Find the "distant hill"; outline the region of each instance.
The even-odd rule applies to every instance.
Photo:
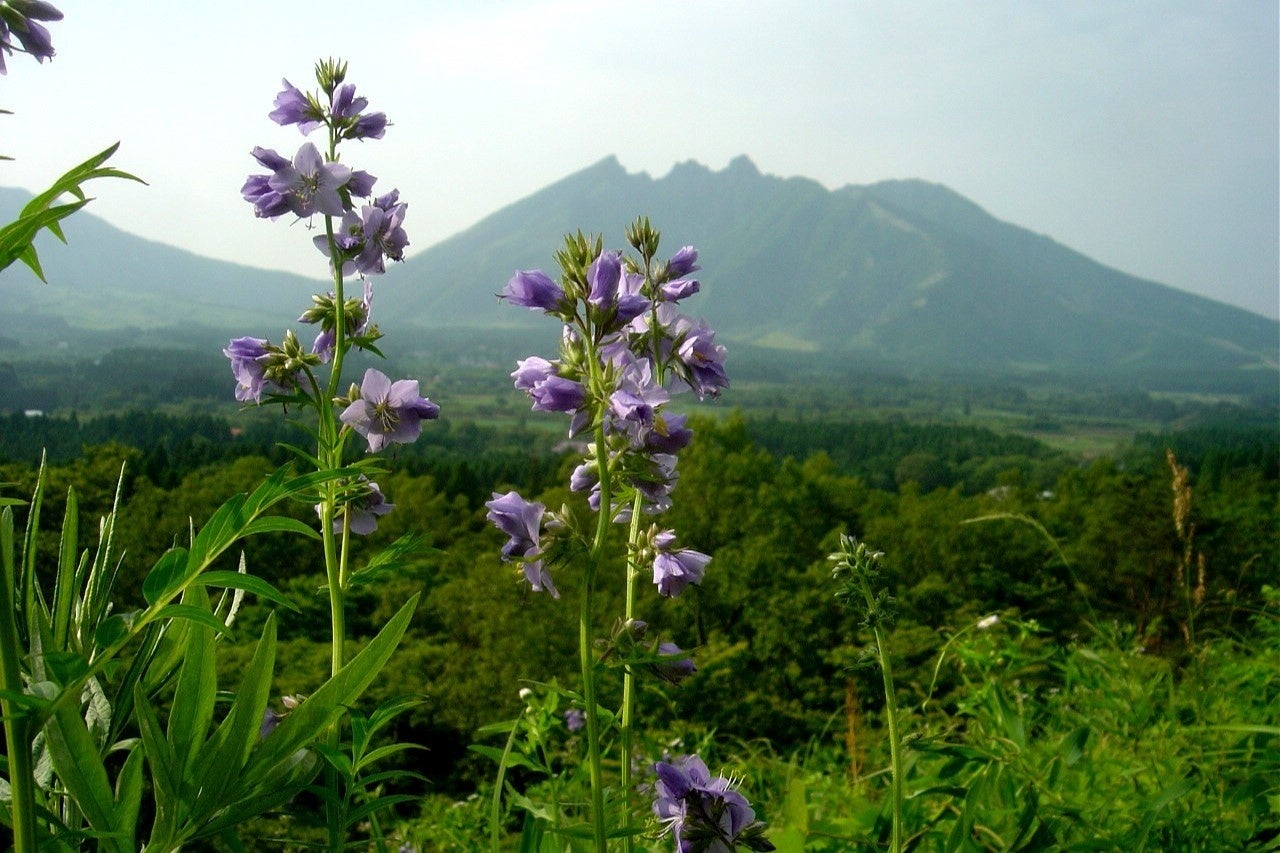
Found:
[[[491,215],[472,228],[436,245],[389,274],[398,286],[386,290],[384,307],[427,328],[445,324],[482,325],[526,323],[526,312],[497,304],[493,297],[515,268],[552,267],[551,255],[565,233],[584,226],[606,229],[606,244],[621,246],[623,227],[639,212],[663,230],[665,251],[693,242],[701,252],[703,292],[690,304],[729,341],[774,350],[780,359],[881,365],[914,373],[1043,374],[1134,382],[1150,387],[1275,386],[1280,348],[1280,324],[1250,312],[1109,269],[1045,237],[1000,221],[946,187],[910,179],[830,191],[810,179],[764,176],[743,156],[716,173],[694,162],[681,163],[662,179],[627,172],[612,156]]]
[[[45,232],[37,243],[48,284],[42,284],[21,262],[0,273],[4,307],[0,315],[0,358],[17,349],[65,349],[92,352],[116,346],[143,343],[167,345],[224,340],[228,331],[262,329],[265,318],[294,317],[308,304],[308,295],[323,286],[304,277],[211,259],[127,233],[92,215],[92,205],[63,224],[70,244],[64,246]],[[24,191],[0,187],[0,218],[10,222],[31,195]],[[268,329],[281,325],[278,320],[266,325]]]
[[[714,326],[731,351],[783,365],[892,370],[914,375],[950,374],[1059,377],[1137,385],[1148,389],[1247,390],[1277,387],[1280,322],[1115,271],[1045,237],[998,220],[946,187],[912,179],[830,191],[811,180],[763,175],[743,156],[718,173],[689,161],[660,179],[629,173],[612,156],[528,196],[390,270],[378,287],[375,317],[399,347],[458,326],[475,330],[476,340],[502,338],[512,347],[531,337],[546,340],[546,321],[494,298],[516,268],[554,269],[553,254],[567,231],[603,229],[607,246],[622,247],[622,228],[638,214],[647,214],[663,233],[666,253],[690,242],[700,249],[704,290],[689,306]],[[209,326],[235,330],[262,328],[264,319],[297,312],[297,288],[318,289],[319,282],[213,261],[125,234],[84,214],[69,247],[56,246],[42,255],[53,282],[48,286],[18,284],[10,274],[0,282],[17,313],[4,312],[0,336],[11,341],[57,324],[98,329],[178,327],[195,315]],[[0,212],[5,211],[14,191],[0,191]]]

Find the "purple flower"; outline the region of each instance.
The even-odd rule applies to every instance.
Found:
[[[619,282],[621,278],[621,255],[616,252],[603,252],[588,267],[587,279],[589,287],[588,302],[597,307],[608,307],[616,303]]]
[[[587,276],[589,288],[588,303],[606,313],[611,327],[615,329],[627,324],[649,308],[650,303],[639,291],[639,285],[643,283],[643,276],[622,273],[621,256],[618,252],[604,252],[589,265]]]
[[[693,321],[686,317],[680,317],[676,322],[675,326],[680,338],[677,355],[681,364],[683,376],[700,399],[708,395],[716,396],[721,388],[728,387],[729,381],[724,369],[725,347],[714,343],[715,332],[709,328],[703,320]]]
[[[359,273],[365,275],[385,273],[385,258],[401,262],[408,240],[402,224],[408,205],[398,202],[398,189],[393,191],[374,200],[373,204],[364,206],[359,216],[349,210],[345,215],[333,239],[340,252],[350,256],[343,263],[343,274]],[[313,238],[313,242],[322,253],[329,255],[329,237],[321,235]]]
[[[323,123],[323,115],[317,105],[313,104],[305,94],[284,79],[282,83],[284,88],[275,98],[275,109],[267,115],[279,125],[297,124],[301,133],[307,135]]]
[[[674,548],[675,538],[674,531],[666,530],[654,536],[653,542],[656,553],[653,566],[654,580],[660,594],[670,597],[678,597],[689,583],[701,584],[706,568],[712,557],[688,548]]]
[[[16,37],[21,46],[20,50],[29,54],[42,64],[45,59],[51,59],[55,54],[48,30],[36,21],[59,21],[64,16],[57,8],[42,0],[10,0],[0,5],[0,74],[8,74],[4,58],[5,54],[12,54],[15,50],[11,37]]]
[[[491,500],[484,505],[490,510],[485,517],[507,535],[510,541],[501,549],[504,558],[524,557],[537,552],[540,538],[541,521],[545,511],[545,504],[526,501],[515,490],[502,495],[494,492]]]
[[[693,430],[686,428],[687,414],[660,414],[654,420],[653,427],[645,434],[645,449],[659,454],[674,454],[688,445],[692,441]]]
[[[645,469],[634,474],[628,478],[629,484],[642,494],[646,501],[644,512],[651,514],[665,512],[672,504],[670,494],[678,478],[676,468],[677,458],[674,454],[654,453],[647,458]]]
[[[557,375],[552,375],[534,385],[528,392],[534,401],[532,411],[543,411],[574,412],[581,408],[585,400],[585,390],[580,383]]]
[[[269,188],[287,197],[289,207],[298,217],[305,218],[317,213],[333,216],[341,216],[346,209],[338,190],[351,178],[351,169],[337,162],[325,162],[314,144],[309,142],[300,147],[292,163],[277,170],[268,181]]]
[[[350,514],[350,532],[360,535],[369,535],[377,529],[377,517],[388,513],[394,509],[395,505],[388,502],[377,483],[369,481],[362,476],[364,492],[348,502],[337,510],[333,523],[333,531],[339,534],[343,531],[344,515]],[[318,504],[316,509],[319,513],[321,508]]]
[[[363,170],[355,170],[346,184],[348,192],[354,197],[366,198],[371,195],[373,187],[377,180],[376,177]]]
[[[666,270],[668,280],[681,278],[702,268],[697,265],[698,251],[692,246],[683,246],[668,262]]]
[[[613,363],[624,363],[617,390],[609,397],[609,419],[608,426],[611,431],[628,437],[633,448],[640,449],[645,445],[647,433],[652,429],[659,408],[670,400],[669,392],[654,382],[652,364],[647,358],[636,359],[631,353],[627,352]]]
[[[660,285],[659,291],[663,300],[667,302],[675,302],[699,292],[701,284],[695,279],[680,279]]]
[[[322,329],[314,339],[311,351],[312,353],[320,356],[321,362],[327,364],[332,360],[334,348],[336,344],[336,333],[334,329]]]
[[[518,390],[531,391],[534,386],[556,374],[557,370],[556,365],[550,361],[537,356],[531,356],[517,362],[517,369],[510,374],[514,381],[514,387]]]
[[[555,314],[564,307],[566,300],[564,290],[540,270],[518,271],[508,282],[499,298],[507,299],[516,305]]]
[[[571,474],[570,483],[570,491],[579,492],[597,488],[599,481],[599,466],[593,459],[579,464]]]
[[[358,116],[368,104],[367,98],[355,97],[355,84],[346,83],[338,87],[334,94],[331,107],[332,115],[337,118],[352,118]]]
[[[230,358],[232,371],[237,383],[235,394],[236,399],[242,402],[252,401],[259,404],[262,392],[275,393],[280,387],[264,378],[265,363],[269,353],[267,340],[250,337],[241,337],[230,341],[228,347],[223,350],[224,355]]]
[[[534,592],[547,592],[555,599],[559,599],[560,595],[553,582],[549,573],[541,560],[523,562],[522,567],[525,578]]]
[[[525,578],[535,592],[548,591],[555,598],[559,599],[559,594],[541,560],[523,560],[525,558],[538,556],[542,518],[545,512],[545,504],[527,501],[514,491],[501,495],[495,492],[492,499],[484,505],[490,510],[485,517],[509,537],[501,552],[503,561],[522,559]]]
[[[290,160],[273,149],[267,149],[256,145],[250,154],[264,167],[274,172],[290,166]]]
[[[288,196],[276,191],[269,185],[273,175],[250,175],[242,188],[242,196],[255,206],[255,214],[261,218],[275,218],[291,210]],[[290,166],[290,161],[274,150],[260,147],[255,147],[250,154],[264,167],[275,172]]]
[[[746,799],[735,789],[732,781],[725,777],[711,777],[705,763],[695,755],[688,755],[666,762],[659,762],[653,767],[656,774],[654,812],[666,825],[675,840],[679,853],[692,853],[696,851],[734,851],[740,846],[757,851],[770,851],[776,848],[763,836],[764,824],[756,820],[754,811]]]
[[[355,139],[380,139],[384,136],[388,121],[385,113],[376,112],[360,116],[352,127],[344,134],[346,138]]]
[[[420,435],[421,421],[438,418],[440,408],[428,399],[420,396],[418,380],[399,380],[394,383],[377,369],[369,368],[364,375],[359,398],[353,401],[339,416],[342,421],[367,438],[370,452],[379,452],[387,443],[411,443]]]
[[[661,678],[673,684],[678,684],[696,672],[696,667],[692,659],[674,643],[666,642],[658,644],[657,653],[663,658],[652,665],[653,671]]]
[[[574,708],[570,708],[565,711],[564,716],[567,728],[571,733],[579,731],[585,727],[586,723],[586,718],[585,713],[580,709]]]
[[[333,96],[331,112],[344,139],[378,139],[384,136],[387,125],[386,115],[380,112],[361,115],[368,104],[367,98],[356,97],[354,84],[345,84],[338,87]]]

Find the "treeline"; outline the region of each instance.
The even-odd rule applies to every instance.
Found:
[[[773,416],[748,422],[747,429],[751,439],[774,455],[803,460],[817,453],[826,453],[840,472],[861,477],[874,488],[892,490],[913,482],[924,492],[956,486],[968,495],[998,486],[999,477],[1012,469],[1035,475],[1046,487],[1066,461],[1040,441],[1024,436],[1004,434],[976,426],[907,423],[902,419],[872,421],[863,419],[848,421],[817,419],[786,420]],[[1055,457],[1060,464],[1049,464]]]
[[[891,641],[905,694],[918,703],[945,638],[989,612],[1036,621],[1049,643],[1067,643],[1101,624],[1120,623],[1150,652],[1178,658],[1188,630],[1249,640],[1250,620],[1280,561],[1274,433],[1237,430],[1142,437],[1121,457],[1078,463],[1026,440],[945,426],[758,421],[736,417],[695,422],[696,440],[681,457],[677,506],[657,523],[679,530],[681,543],[713,555],[704,584],[660,608],[651,584],[641,594],[640,613],[658,635],[695,650],[699,672],[669,699],[646,696],[644,710],[656,732],[692,719],[726,737],[765,738],[781,752],[822,736],[853,694],[874,714],[878,672],[854,669],[867,637],[833,597],[827,554],[844,531],[885,552],[886,579],[899,610]],[[420,692],[427,700],[397,734],[431,748],[423,770],[441,790],[461,791],[485,770],[464,752],[477,727],[512,714],[526,679],[575,681],[577,612],[561,602],[529,593],[498,556],[502,538],[482,517],[489,492],[514,487],[554,508],[582,499],[566,489],[571,461],[555,451],[556,436],[530,430],[440,421],[415,453],[405,450],[378,480],[396,508],[352,554],[355,566],[377,547],[411,531],[425,536],[425,547],[354,596],[347,622],[355,635],[370,636],[412,592],[424,594],[407,642],[391,665],[400,676],[370,699]],[[50,494],[77,488],[86,539],[97,527],[89,521],[110,507],[121,462],[128,462],[117,535],[126,550],[124,588],[135,591],[150,564],[233,493],[249,489],[288,456],[276,442],[305,443],[296,431],[276,422],[246,420],[236,436],[225,419],[136,414],[81,422],[16,418],[4,420],[7,495],[22,495],[35,477],[30,447],[15,454],[16,439],[62,447],[50,472]],[[276,692],[305,694],[328,672],[328,622],[320,557],[311,541],[267,535],[249,541],[245,566],[285,590],[299,610],[279,613],[281,637],[289,637]],[[1180,537],[1174,526],[1167,446],[1191,469],[1193,541]],[[1189,597],[1183,565],[1188,546],[1204,560],[1203,591]],[[622,611],[623,582],[599,587],[600,621]],[[267,609],[254,603],[241,612],[238,637],[255,637]],[[579,580],[564,566],[551,568],[568,601]],[[944,706],[957,676],[945,669],[934,690]],[[46,504],[45,528],[59,524],[56,499]],[[289,513],[314,522],[313,507],[299,503]],[[240,650],[229,648],[227,666],[235,668]],[[917,475],[905,460],[920,456]]]
[[[283,419],[248,410],[236,418],[196,414],[171,415],[138,410],[83,419],[76,417],[33,417],[18,413],[0,417],[0,461],[36,465],[43,457],[53,464],[70,463],[95,454],[95,448],[116,443],[130,450],[129,483],[139,476],[158,486],[173,488],[193,471],[252,456],[279,466],[294,458],[285,445],[307,445],[312,440],[303,430]],[[548,483],[559,465],[555,435],[519,425],[496,427],[468,421],[441,420],[430,425],[431,441],[396,447],[391,467],[415,474],[432,476],[449,494],[462,494],[473,502],[487,500],[494,482],[516,482],[538,490]]]

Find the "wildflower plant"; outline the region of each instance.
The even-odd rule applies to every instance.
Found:
[[[585,496],[586,511],[579,505],[551,510],[514,492],[493,495],[487,517],[508,537],[501,558],[518,566],[517,577],[533,591],[560,597],[552,574],[572,565],[582,570],[579,610],[579,658],[582,680],[582,708],[591,794],[591,838],[601,852],[612,835],[629,851],[636,831],[631,825],[633,810],[636,676],[647,672],[674,684],[694,673],[693,660],[673,643],[646,636],[647,625],[637,615],[637,581],[650,577],[660,595],[674,598],[703,580],[710,556],[677,544],[676,533],[656,521],[671,506],[679,453],[693,438],[684,415],[667,411],[673,395],[681,391],[712,398],[729,385],[724,366],[725,350],[706,323],[681,313],[681,301],[699,292],[697,250],[687,245],[665,261],[659,257],[659,232],[644,218],[625,229],[634,256],[603,248],[602,238],[570,234],[556,257],[561,270],[558,282],[540,270],[517,270],[499,296],[510,304],[543,314],[563,324],[558,357],[531,356],[519,361],[511,375],[516,389],[527,393],[533,410],[568,415],[568,436],[584,441],[585,453],[570,478],[570,490]],[[620,578],[625,587],[625,607],[610,637],[597,643],[593,599],[606,564],[608,535],[613,525],[627,525],[627,547]],[[603,766],[606,725],[617,733],[621,827],[608,827]],[[599,664],[607,658],[622,665],[622,704],[615,714],[600,707],[596,681]]]
[[[374,456],[348,463],[348,441],[359,435],[369,455],[419,438],[423,422],[439,417],[439,406],[421,394],[417,380],[393,379],[375,368],[366,369],[360,383],[344,387],[343,368],[348,354],[355,348],[382,356],[376,345],[382,334],[371,320],[374,296],[373,277],[385,272],[387,261],[401,261],[409,240],[403,225],[408,208],[395,189],[375,196],[376,177],[342,162],[343,145],[383,138],[389,125],[385,113],[369,111],[369,103],[346,78],[347,64],[331,59],[315,65],[316,91],[305,92],[284,79],[268,117],[281,126],[294,126],[305,138],[321,130],[319,145],[307,138],[291,157],[259,146],[250,155],[267,172],[250,174],[240,192],[259,218],[305,220],[317,250],[327,258],[333,290],[314,296],[297,321],[318,328],[309,348],[290,328],[278,344],[252,336],[233,339],[223,351],[231,362],[236,398],[245,404],[292,406],[315,413],[315,426],[305,428],[315,438],[315,451],[290,448],[308,467],[339,474],[327,480],[314,499],[323,550],[331,618],[331,672],[336,676],[347,665],[345,600],[352,587],[368,581],[383,565],[377,557],[357,571],[349,560],[351,537],[372,534],[380,518],[395,508],[373,477],[384,471]],[[337,729],[324,752],[332,761],[325,794],[331,847],[341,847],[349,824],[342,811],[356,801],[338,787],[355,783],[351,761],[338,760]],[[390,546],[397,554],[415,548],[419,540],[410,534]],[[357,279],[361,284],[353,295],[348,285]]]
[[[836,598],[848,608],[862,616],[861,627],[872,631],[875,646],[870,650],[881,670],[885,700],[884,718],[887,726],[890,751],[892,791],[889,804],[891,813],[891,835],[889,849],[895,853],[904,849],[904,768],[902,754],[902,740],[896,695],[887,639],[887,630],[895,618],[895,602],[887,586],[882,586],[880,563],[884,555],[852,537],[841,534],[840,550],[828,556],[834,564],[833,579],[837,585]]]

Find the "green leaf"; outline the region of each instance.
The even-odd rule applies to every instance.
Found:
[[[253,656],[243,675],[230,711],[209,742],[205,759],[195,766],[195,778],[200,782],[199,793],[192,807],[189,822],[198,827],[235,800],[242,791],[253,786],[252,776],[243,771],[247,758],[258,743],[263,715],[268,702],[276,650],[276,621],[273,613],[268,616]]]
[[[171,604],[157,612],[156,619],[184,619],[208,627],[221,634],[230,634],[229,630],[223,622],[206,609],[184,604]]]
[[[183,773],[182,767],[195,763],[204,744],[212,720],[217,684],[216,657],[214,651],[216,628],[196,622],[187,633],[182,665],[180,669],[169,716],[167,738],[173,753],[181,763],[179,772]],[[189,589],[184,596],[184,606],[207,612],[209,604],[208,595],[202,587],[196,586]]]
[[[273,532],[284,532],[295,533],[316,540],[322,539],[320,533],[305,522],[285,516],[270,516],[256,519],[244,527],[241,535],[245,536]]]
[[[181,792],[181,772],[149,700],[140,683],[135,683],[133,693],[134,705],[143,747],[145,751],[152,781],[156,814],[148,847],[159,849],[168,849],[167,840],[172,838],[176,830]]]
[[[196,584],[226,588],[239,589],[250,593],[261,599],[284,607],[295,612],[300,612],[296,604],[268,582],[258,577],[238,572],[221,570],[217,571],[206,571],[196,578]]]
[[[344,783],[349,787],[352,783],[354,775],[351,759],[340,749],[318,741],[312,747],[341,777]]]
[[[407,743],[393,743],[375,749],[360,757],[355,769],[358,772],[386,758],[404,751],[427,748],[419,744]]]
[[[416,593],[387,623],[379,633],[345,666],[290,713],[264,743],[246,770],[246,778],[262,777],[269,768],[281,763],[294,752],[318,738],[347,705],[351,704],[369,685],[395,650],[408,624],[419,597]]]
[[[175,547],[166,551],[151,569],[144,580],[142,589],[144,597],[148,604],[154,605],[179,588],[181,580],[188,563],[188,553],[184,548]]]
[[[138,614],[134,612],[115,614],[109,617],[101,623],[95,631],[94,644],[100,648],[108,648],[121,640],[128,635]]]
[[[359,824],[375,813],[399,804],[419,801],[420,797],[407,794],[392,794],[378,797],[367,802],[348,813],[344,822],[345,827],[349,827]]]
[[[126,850],[137,850],[136,831],[142,798],[144,777],[143,768],[144,748],[136,745],[130,752],[120,771],[116,784],[115,803],[116,831],[123,835],[120,846]]]
[[[78,710],[78,703],[64,702],[45,726],[45,741],[56,773],[91,827],[98,832],[111,832],[115,829],[114,810],[115,799],[105,769],[99,756],[99,749]]]
[[[496,734],[508,734],[520,723],[520,717],[512,720],[493,723],[482,726],[476,730],[476,735],[481,736]]]
[[[33,198],[22,210],[17,219],[0,230],[0,269],[7,267],[20,258],[44,281],[44,276],[32,243],[39,231],[46,228],[60,240],[67,242],[58,222],[77,211],[89,201],[80,186],[88,181],[99,178],[113,177],[143,182],[135,176],[117,169],[102,166],[119,147],[116,143],[63,174],[51,187]],[[66,193],[74,195],[78,201],[66,204],[54,205],[57,200]]]
[[[72,607],[74,602],[74,589],[76,577],[76,553],[78,538],[78,504],[74,488],[68,488],[63,521],[53,603],[53,635],[56,648],[63,649],[68,648],[68,638]]]
[[[400,569],[410,556],[425,552],[425,537],[411,533],[402,536],[371,558],[366,565],[352,573],[350,580],[351,588],[373,582],[382,576]]]
[[[1078,728],[1065,737],[1063,742],[1064,754],[1064,760],[1067,766],[1074,766],[1083,756],[1091,732],[1089,726],[1083,726]]]
[[[506,767],[520,767],[545,773],[548,769],[534,762],[528,756],[512,750],[506,757]],[[503,761],[504,749],[478,744],[470,744],[467,749],[490,759],[499,764]]]

